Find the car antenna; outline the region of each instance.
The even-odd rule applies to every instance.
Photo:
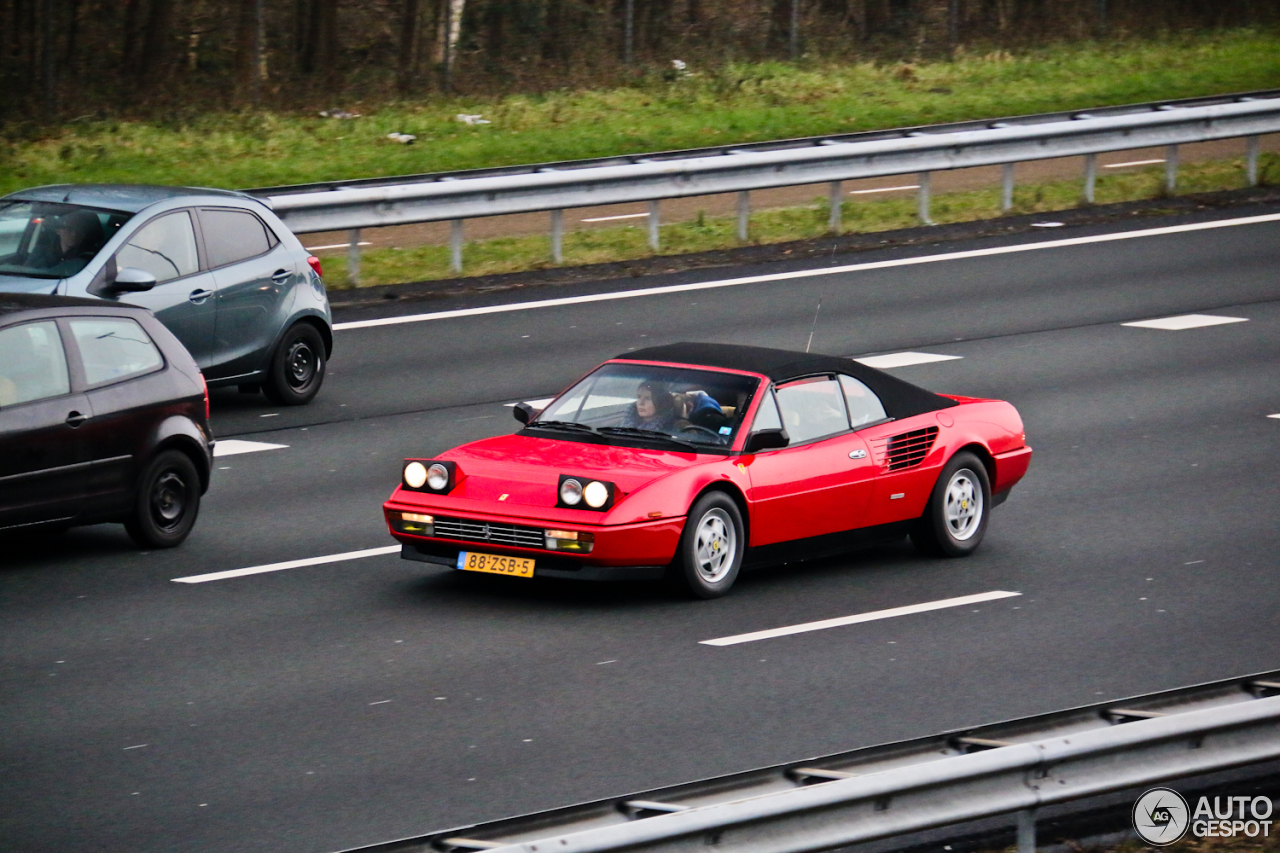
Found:
[[[817,306],[813,323],[806,347],[805,352],[807,355],[810,351],[812,342],[822,303],[822,300],[820,296]]]

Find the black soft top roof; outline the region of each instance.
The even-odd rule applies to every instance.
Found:
[[[824,373],[842,373],[863,381],[880,399],[889,417],[902,418],[958,405],[954,400],[938,395],[879,370],[846,358],[767,348],[738,345],[684,342],[632,351],[615,357],[621,359],[669,362],[746,371],[763,374],[776,383]]]

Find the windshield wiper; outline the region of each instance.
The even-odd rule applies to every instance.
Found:
[[[697,443],[681,440],[663,432],[632,427],[611,426],[599,428],[598,432],[601,434],[640,438],[660,441],[696,450],[703,447],[716,445],[701,445]]]
[[[552,420],[548,421],[535,421],[529,424],[527,428],[537,428],[560,429],[572,431],[580,431],[587,432],[598,435],[599,433],[597,429],[587,424],[558,420]]]

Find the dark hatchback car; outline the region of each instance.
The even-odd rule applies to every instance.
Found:
[[[97,298],[147,307],[177,336],[199,365],[210,385],[237,385],[245,391],[263,390],[276,403],[294,405],[310,402],[321,386],[333,344],[331,314],[318,262],[262,201],[238,192],[177,187],[84,184],[37,187],[0,198],[0,292],[26,292]]]
[[[212,440],[208,420],[208,395],[199,368],[180,343],[148,310],[85,299],[23,294],[0,294],[0,531],[39,526],[63,527],[104,522],[123,522],[130,536],[142,547],[162,548],[179,545],[191,530],[210,477]]]

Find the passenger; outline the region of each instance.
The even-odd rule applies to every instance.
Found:
[[[661,387],[659,383],[644,380],[638,387],[636,393],[636,401],[628,408],[621,425],[627,427],[666,432],[673,429],[676,417],[675,402],[674,396]]]

